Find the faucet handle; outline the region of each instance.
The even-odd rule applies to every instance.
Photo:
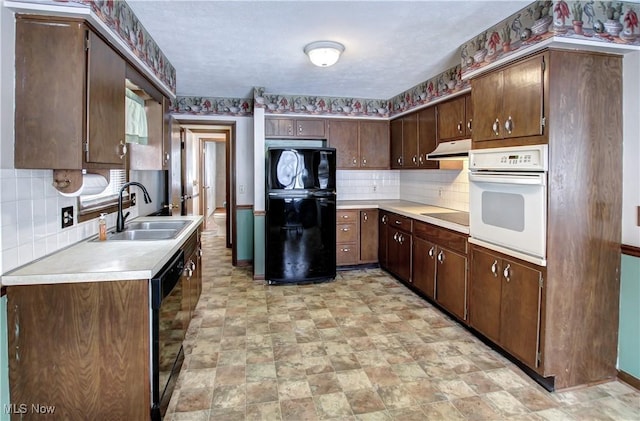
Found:
[[[126,220],[126,219],[130,214],[130,212],[125,212],[127,213],[123,215],[123,224]]]

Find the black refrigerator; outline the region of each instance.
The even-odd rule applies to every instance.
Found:
[[[266,262],[265,278],[269,284],[315,282],[330,280],[336,276],[336,150],[332,148],[279,148],[267,148],[266,165]]]

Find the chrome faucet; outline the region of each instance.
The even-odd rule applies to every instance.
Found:
[[[141,183],[137,182],[126,182],[121,188],[118,195],[118,206],[116,226],[116,231],[119,232],[123,231],[126,218],[129,216],[130,212],[128,212],[123,216],[122,201],[122,193],[128,186],[133,185],[140,187],[142,190],[145,203],[152,203],[151,199],[145,187]]]

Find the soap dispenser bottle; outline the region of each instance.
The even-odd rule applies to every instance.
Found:
[[[104,242],[107,238],[107,234],[106,213],[101,213],[99,219],[99,240]]]

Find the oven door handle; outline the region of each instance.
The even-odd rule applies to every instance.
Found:
[[[545,174],[539,173],[531,174],[533,173],[489,173],[469,172],[469,181],[479,183],[494,183],[501,184],[524,185],[546,185],[546,179]]]

